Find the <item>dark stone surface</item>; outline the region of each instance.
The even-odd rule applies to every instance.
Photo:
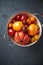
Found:
[[[19,47],[15,45],[12,45],[12,42],[9,40],[8,35],[4,41],[3,36],[6,30],[6,26],[7,22],[11,15],[17,12],[24,11],[26,11],[34,13],[35,12],[43,14],[43,0],[0,0],[0,65],[43,65],[43,34],[42,35],[40,39],[37,43],[30,47],[25,48]],[[43,23],[43,19],[39,16],[38,16],[41,22],[41,25]],[[43,33],[43,31],[41,32]],[[10,46],[10,44],[11,44],[11,45]]]

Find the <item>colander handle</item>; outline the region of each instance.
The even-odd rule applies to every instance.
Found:
[[[6,31],[3,36],[4,41],[8,43],[6,44],[9,46],[14,46],[15,45],[10,39]]]
[[[33,15],[38,15],[42,17],[43,19],[43,15],[38,13],[33,13]],[[43,24],[40,25],[43,27]]]

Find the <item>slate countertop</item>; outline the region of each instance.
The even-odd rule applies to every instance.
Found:
[[[15,45],[13,46],[14,45],[10,46],[9,47],[10,42],[12,45],[12,43],[8,38],[8,36],[4,41],[3,36],[6,30],[6,25],[8,20],[12,15],[13,14],[14,14],[21,11],[26,11],[34,13],[34,12],[43,14],[43,0],[0,0],[0,65],[43,65],[43,34],[42,35],[39,41],[35,44],[30,47],[25,48],[19,47]],[[39,19],[41,20],[41,24],[43,24],[43,17],[42,19],[39,15]],[[43,33],[43,31],[41,32]]]

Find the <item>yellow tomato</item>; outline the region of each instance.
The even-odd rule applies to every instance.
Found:
[[[36,34],[38,30],[37,25],[33,24],[30,24],[28,27],[28,31],[29,35],[34,36]]]
[[[39,35],[35,35],[34,37],[36,41],[37,40],[39,39]]]
[[[31,42],[34,42],[35,40],[35,38],[33,36],[31,39]]]
[[[17,22],[13,23],[13,29],[16,31],[20,31],[22,29],[23,25],[22,21],[15,21]]]

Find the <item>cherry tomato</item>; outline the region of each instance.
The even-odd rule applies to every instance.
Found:
[[[13,36],[15,32],[13,29],[9,29],[8,31],[9,35]]]
[[[27,18],[27,16],[23,15],[21,17],[21,21],[28,19]]]

